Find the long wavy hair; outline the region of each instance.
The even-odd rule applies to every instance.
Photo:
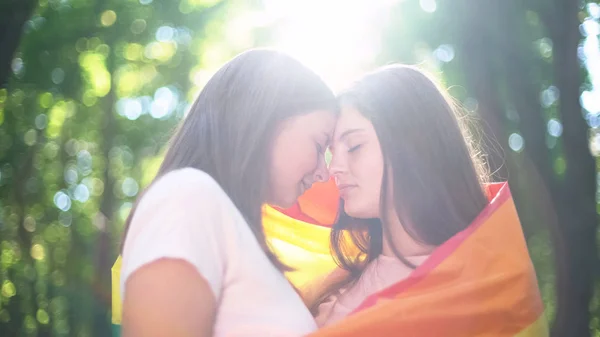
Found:
[[[337,111],[337,101],[332,91],[317,75],[295,59],[278,51],[266,49],[255,49],[240,54],[221,67],[202,89],[186,117],[172,138],[161,166],[153,182],[171,171],[189,167],[201,170],[209,174],[220,185],[242,214],[270,260],[281,270],[285,269],[266,243],[262,222],[262,206],[267,200],[270,155],[277,126],[289,118],[316,110]],[[125,237],[139,201],[144,195],[140,194],[125,224]]]
[[[384,172],[382,180],[380,213],[383,218],[367,219],[355,219],[344,213],[342,204],[340,216],[331,233],[330,239],[332,254],[337,264],[348,272],[347,277],[327,287],[311,306],[311,310],[316,316],[320,304],[332,295],[338,295],[342,288],[352,286],[360,277],[367,265],[382,253],[384,236],[390,238],[390,229],[386,227],[386,215],[396,213],[405,231],[417,242],[437,247],[468,226],[489,202],[484,188],[489,176],[480,151],[478,151],[460,110],[437,84],[420,70],[410,66],[394,65],[384,67],[366,75],[338,96],[341,106],[353,107],[371,122],[379,140],[384,160]],[[390,245],[397,258],[412,269],[416,267],[403,256],[390,240]],[[393,204],[396,212],[389,212],[384,206]],[[389,195],[393,195],[392,203],[388,202]],[[394,193],[387,193],[390,187]],[[348,243],[348,236],[354,246]]]

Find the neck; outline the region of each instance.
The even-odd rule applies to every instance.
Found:
[[[387,230],[383,232],[383,238],[382,255],[394,257],[395,255],[392,245],[403,257],[421,256],[430,254],[436,247],[421,243],[416,240],[409,235],[400,222],[397,215],[394,213],[387,216],[387,222],[382,222],[382,226],[386,226]]]

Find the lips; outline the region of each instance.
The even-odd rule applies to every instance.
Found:
[[[357,185],[345,184],[341,184],[337,186],[338,188],[339,193],[342,198],[345,198],[351,190],[355,188],[356,186]]]

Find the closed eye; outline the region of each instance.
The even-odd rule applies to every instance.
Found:
[[[359,149],[362,145],[363,144],[358,144],[360,145],[357,145],[349,149],[348,150],[349,153],[351,153]]]

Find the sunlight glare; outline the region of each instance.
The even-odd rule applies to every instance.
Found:
[[[371,1],[355,0],[351,1],[335,0],[322,1],[314,0],[265,0],[265,11],[275,24],[274,47],[289,53],[320,74],[323,78],[335,91],[345,86],[363,72],[376,63],[376,58],[380,50],[381,32],[386,21],[389,9],[396,1]]]

